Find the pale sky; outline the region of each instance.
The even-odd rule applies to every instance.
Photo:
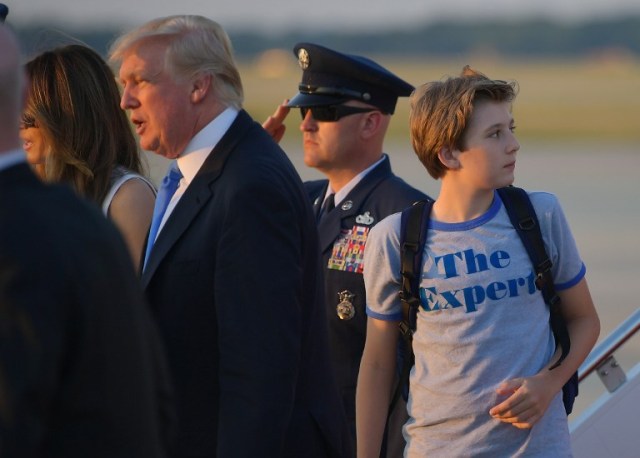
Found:
[[[304,28],[362,30],[416,25],[443,18],[461,19],[520,18],[528,16],[546,17],[563,21],[571,21],[627,14],[640,14],[640,0],[634,0],[315,0],[40,0],[0,0],[10,7],[9,21],[19,25],[34,21],[77,26],[82,24],[92,26],[108,23],[126,26],[137,25],[153,18],[175,14],[200,14],[215,20],[228,29],[236,28],[274,31]]]

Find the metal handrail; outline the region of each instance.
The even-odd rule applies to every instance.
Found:
[[[594,371],[611,355],[636,333],[640,330],[640,309],[638,309],[616,328],[599,344],[591,352],[580,367],[578,371],[580,382]]]

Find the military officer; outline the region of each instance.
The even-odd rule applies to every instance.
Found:
[[[383,218],[402,209],[427,196],[393,174],[388,155],[383,152],[383,141],[398,98],[410,95],[414,87],[368,58],[344,54],[316,44],[300,43],[293,48],[302,71],[302,80],[294,97],[280,106],[263,126],[279,141],[285,131],[283,121],[290,108],[300,108],[302,119],[300,126],[303,135],[304,163],[324,174],[326,179],[305,183],[317,217],[324,269],[326,309],[329,321],[333,368],[339,385],[355,443],[355,394],[357,378],[366,335],[365,291],[362,273],[365,244],[370,229]],[[401,456],[404,445],[400,429],[406,418],[406,406],[400,401],[390,423],[387,451],[389,456]]]

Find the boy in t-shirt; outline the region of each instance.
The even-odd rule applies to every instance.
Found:
[[[534,282],[534,269],[495,189],[512,184],[519,144],[514,135],[515,123],[510,109],[517,92],[517,84],[490,79],[466,66],[460,76],[425,84],[412,94],[410,122],[413,148],[432,178],[441,179],[440,193],[433,206],[424,255],[420,287],[421,300],[413,342],[416,361],[411,373],[408,409],[410,417],[403,430],[408,443],[404,456],[571,456],[567,416],[562,401],[562,386],[578,368],[593,346],[599,334],[599,321],[585,278],[585,267],[556,196],[543,192],[528,193],[541,225],[545,246],[553,263],[552,274],[571,341],[571,351],[559,367],[549,370],[559,355],[549,323],[549,310]],[[364,262],[368,320],[367,337],[360,369],[357,394],[358,457],[378,457],[396,366],[396,345],[402,312],[400,297],[400,214],[393,214],[380,222],[370,231]]]

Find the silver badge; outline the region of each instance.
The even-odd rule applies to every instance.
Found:
[[[361,224],[367,225],[371,225],[375,221],[373,217],[371,216],[369,211],[368,211],[363,214],[356,217],[356,223]]]
[[[353,202],[350,200],[346,200],[348,201],[343,202],[341,206],[341,209],[345,211],[350,210],[353,206]]]
[[[337,313],[338,317],[342,320],[350,320],[354,317],[355,313],[355,308],[352,301],[355,296],[356,295],[347,290],[338,293],[340,301],[336,308]]]
[[[306,70],[309,67],[310,63],[310,57],[306,49],[302,48],[298,50],[298,63],[302,70]]]

